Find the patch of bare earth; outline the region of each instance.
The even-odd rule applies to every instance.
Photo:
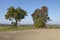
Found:
[[[60,40],[60,29],[36,29],[34,30],[27,30],[15,31],[10,31],[4,32],[0,32],[0,40]]]

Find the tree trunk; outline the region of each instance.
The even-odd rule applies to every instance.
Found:
[[[16,25],[17,27],[17,22],[18,22],[16,19]]]

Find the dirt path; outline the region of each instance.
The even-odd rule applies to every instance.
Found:
[[[0,40],[60,40],[60,29],[38,29],[34,30],[27,30],[15,31],[4,32],[0,32]]]

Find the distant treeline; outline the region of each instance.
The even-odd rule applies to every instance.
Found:
[[[0,26],[10,26],[10,24],[0,24]]]
[[[20,26],[34,26],[31,24],[19,24],[21,25],[17,25]],[[11,26],[11,24],[0,24],[0,26]]]

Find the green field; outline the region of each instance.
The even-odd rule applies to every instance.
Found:
[[[14,31],[25,30],[35,29],[33,25],[23,25],[21,26],[16,27],[14,26],[0,26],[0,31]],[[60,26],[56,25],[48,25],[46,29],[60,29]],[[42,29],[41,27],[40,29]],[[43,29],[44,29],[44,28],[43,27]]]
[[[13,31],[24,30],[30,29],[34,29],[33,26],[17,26],[19,27],[11,26],[0,26],[0,31]]]

